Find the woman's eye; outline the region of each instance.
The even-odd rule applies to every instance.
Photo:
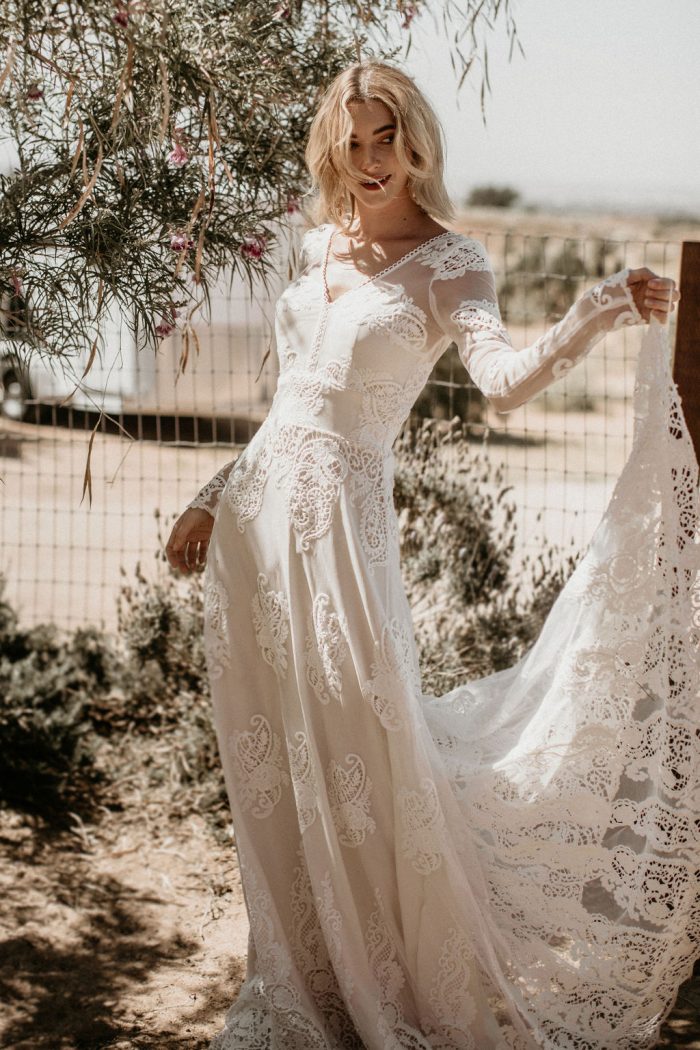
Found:
[[[394,140],[394,136],[388,136],[382,140],[383,143],[392,144]]]

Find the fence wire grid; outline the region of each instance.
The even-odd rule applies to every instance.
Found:
[[[275,299],[286,283],[286,266],[280,262],[278,283],[252,303],[242,282],[223,283],[213,297],[210,322],[199,326],[200,348],[178,377],[182,347],[177,333],[163,341],[156,352],[135,351],[124,325],[115,320],[103,355],[91,373],[92,399],[62,405],[71,389],[59,372],[36,360],[27,379],[14,372],[10,346],[0,346],[4,397],[0,439],[2,573],[6,580],[5,595],[26,626],[50,620],[66,628],[92,623],[110,629],[116,624],[118,593],[138,565],[147,576],[163,572],[162,545],[176,516],[204,483],[248,441],[268,411],[275,388],[277,358],[272,352],[262,368]],[[631,399],[641,325],[612,332],[562,380],[508,416],[498,416],[473,387],[453,347],[443,356],[409,416],[467,420],[475,451],[486,452],[494,468],[499,466],[515,506],[519,556],[534,556],[552,544],[564,554],[579,553],[590,539],[629,451],[632,433]],[[516,349],[525,347],[556,322],[587,286],[625,266],[645,266],[678,280],[681,241],[521,232],[494,221],[488,226],[463,221],[457,228],[483,241],[497,277],[501,311]],[[95,436],[91,453],[92,501],[81,499],[89,441],[97,416],[94,404],[102,402],[112,421],[104,419]]]

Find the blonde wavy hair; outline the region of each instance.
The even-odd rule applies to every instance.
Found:
[[[444,185],[444,132],[432,107],[413,80],[400,70],[384,62],[370,60],[353,64],[336,76],[322,97],[312,122],[305,152],[305,159],[312,179],[311,200],[304,210],[315,225],[329,220],[346,232],[355,214],[355,198],[343,181],[342,176],[357,178],[359,173],[350,160],[350,136],[352,132],[352,119],[348,106],[352,102],[374,99],[386,104],[395,120],[394,147],[397,158],[408,174],[409,191],[417,204],[432,218],[450,223],[455,219],[455,211]]]

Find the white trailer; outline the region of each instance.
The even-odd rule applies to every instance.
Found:
[[[276,384],[277,364],[275,352],[271,352],[259,377],[260,366],[267,351],[273,344],[274,303],[286,282],[290,236],[298,242],[298,233],[283,231],[275,248],[274,277],[251,298],[246,280],[236,275],[232,282],[223,279],[212,292],[210,317],[195,324],[200,346],[191,338],[187,363],[182,370],[184,339],[178,330],[155,346],[138,350],[126,318],[113,308],[105,321],[103,349],[97,354],[87,375],[78,383],[89,358],[90,347],[68,360],[69,370],[58,361],[37,353],[30,355],[28,367],[23,367],[10,339],[0,343],[0,414],[16,420],[26,418],[30,404],[63,404],[92,412],[218,418],[248,417],[253,420],[265,418]]]

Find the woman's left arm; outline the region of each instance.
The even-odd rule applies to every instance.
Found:
[[[444,267],[445,278],[438,272],[431,283],[431,302],[434,315],[444,332],[456,342],[461,360],[475,384],[499,412],[509,412],[523,404],[566,373],[598,343],[606,333],[622,326],[648,322],[652,314],[660,321],[666,320],[680,296],[672,279],[660,277],[647,268],[625,269],[611,275],[589,289],[574,302],[562,319],[529,346],[521,350],[514,348],[500,315],[495,288],[495,278],[483,246],[473,239],[463,257],[470,261],[458,277],[451,266]]]

